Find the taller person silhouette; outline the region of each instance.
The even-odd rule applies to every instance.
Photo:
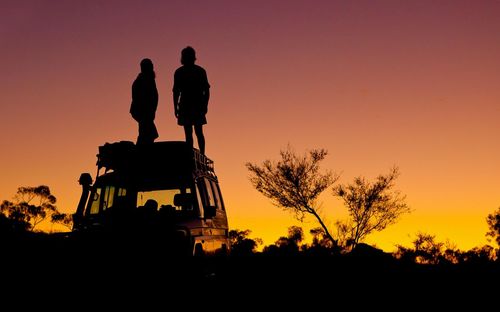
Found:
[[[209,90],[210,88],[206,72],[202,67],[195,65],[196,57],[196,52],[192,47],[188,46],[181,51],[181,62],[182,66],[175,71],[174,78],[173,93],[174,111],[179,125],[184,127],[186,142],[193,147],[193,126],[196,133],[199,149],[202,154],[205,154],[205,140],[203,132],[203,125],[207,123],[206,116],[210,94]]]
[[[132,101],[130,109],[131,116],[139,123],[139,134],[137,140],[137,145],[148,144],[153,143],[155,139],[159,136],[154,122],[158,101],[158,93],[155,80],[155,74],[153,64],[151,60],[145,57],[140,63],[141,71],[133,83],[132,88]]]

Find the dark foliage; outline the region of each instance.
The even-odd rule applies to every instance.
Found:
[[[17,224],[26,224],[28,229],[32,231],[36,229],[37,226],[50,215],[58,212],[55,205],[56,201],[56,197],[52,195],[48,186],[42,185],[35,187],[19,187],[16,194],[14,202],[4,200],[0,206],[0,213]]]
[[[231,230],[229,233],[229,237],[231,245],[231,254],[235,256],[247,256],[255,253],[258,246],[262,244],[262,240],[259,238],[252,239],[248,237],[250,235],[251,231],[247,229],[242,231],[238,230]]]
[[[500,248],[500,208],[499,208],[493,213],[488,215],[487,218],[487,222],[489,230],[486,235],[490,237],[496,241],[498,247]]]

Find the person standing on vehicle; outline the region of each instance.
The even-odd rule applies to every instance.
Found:
[[[154,121],[158,103],[158,93],[155,80],[155,74],[153,64],[151,60],[145,57],[140,63],[141,71],[133,83],[132,88],[132,104],[131,102],[130,112],[133,118],[138,122],[139,128],[139,134],[137,140],[137,145],[150,144],[159,136]]]
[[[174,76],[173,94],[174,112],[179,125],[183,126],[187,143],[193,147],[193,127],[196,134],[199,149],[201,154],[205,154],[205,140],[203,132],[203,125],[207,123],[206,116],[210,94],[209,90],[210,88],[206,72],[201,66],[195,65],[196,53],[192,47],[188,46],[181,51],[181,62],[182,66],[175,71]]]

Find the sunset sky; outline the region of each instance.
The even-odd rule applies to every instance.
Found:
[[[198,64],[205,68],[212,88],[206,127],[207,155],[214,160],[232,229],[252,229],[252,237],[261,237],[267,245],[286,234],[287,226],[298,224],[291,215],[274,206],[251,186],[245,163],[278,158],[280,150],[291,144],[299,154],[314,148],[325,148],[330,152],[321,167],[341,173],[341,183],[351,182],[354,177],[361,175],[371,180],[396,165],[402,171],[396,187],[405,194],[413,212],[382,232],[369,236],[368,241],[390,252],[398,244],[408,244],[418,231],[437,235],[438,240],[449,240],[465,250],[485,243],[486,216],[500,206],[500,1],[425,1],[318,1],[310,0],[194,1],[0,0],[0,200],[11,199],[19,186],[48,185],[58,200],[58,207],[65,212],[74,212],[80,195],[77,180],[81,172],[90,172],[94,178],[97,147],[107,142],[136,140],[138,124],[130,117],[131,85],[139,70],[140,59],[147,57],[154,61],[160,98],[156,121],[161,141],[184,139],[183,129],[177,125],[172,104],[173,71],[179,66],[180,50],[189,44],[197,50]],[[323,214],[329,225],[347,216],[347,209],[327,190],[321,198]],[[306,219],[305,229],[316,226],[313,219]]]

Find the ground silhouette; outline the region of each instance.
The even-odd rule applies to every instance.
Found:
[[[30,231],[25,227],[16,226],[16,220],[0,213],[0,269],[3,285],[8,285],[4,296],[19,295],[23,298],[54,295],[54,289],[58,289],[58,296],[82,301],[82,294],[91,293],[93,299],[102,299],[103,304],[118,304],[136,300],[143,306],[194,301],[194,305],[203,303],[211,299],[228,296],[239,300],[226,306],[235,309],[266,300],[269,306],[298,307],[303,304],[309,307],[342,306],[343,301],[356,302],[356,306],[382,306],[399,301],[411,302],[414,307],[426,307],[431,299],[433,307],[451,307],[455,304],[470,303],[481,309],[485,297],[497,295],[500,275],[500,261],[496,259],[491,246],[456,253],[457,261],[450,261],[449,254],[434,237],[427,235],[416,236],[414,246],[393,255],[362,243],[357,244],[354,249],[335,253],[321,228],[311,232],[314,238],[311,244],[303,243],[304,233],[300,227],[291,227],[286,235],[277,239],[275,243],[258,252],[259,239],[251,239],[249,230],[233,230],[233,254],[208,257],[173,253],[168,241],[158,232],[139,227],[127,232],[61,233],[50,234]],[[145,215],[158,207],[151,201],[145,203]],[[38,283],[42,283],[43,287],[33,287]],[[144,222],[152,221],[145,216]]]
[[[48,235],[43,233],[24,232],[8,238],[3,235],[0,239],[0,267],[3,285],[8,285],[4,293],[5,297],[19,296],[25,299],[57,297],[91,307],[97,302],[102,306],[110,305],[114,307],[140,304],[142,308],[191,302],[190,306],[204,305],[214,299],[232,298],[220,309],[227,310],[241,309],[255,305],[262,306],[263,302],[269,307],[296,308],[303,306],[310,308],[330,306],[345,306],[345,301],[356,302],[356,307],[391,306],[397,302],[412,302],[412,307],[424,307],[429,305],[432,298],[432,307],[450,307],[456,304],[472,304],[479,309],[485,303],[481,298],[497,296],[500,265],[499,261],[467,262],[451,265],[427,265],[401,260],[368,245],[358,244],[351,252],[344,254],[324,253],[300,246],[300,240],[291,233],[274,248],[269,248],[268,252],[233,255],[222,257],[176,257],[165,252],[164,242],[153,237],[144,236],[122,237]],[[91,292],[92,300],[83,300],[82,295]],[[49,302],[53,308],[63,301]],[[38,304],[43,306],[47,301],[41,300]],[[31,285],[43,284],[42,288]]]

